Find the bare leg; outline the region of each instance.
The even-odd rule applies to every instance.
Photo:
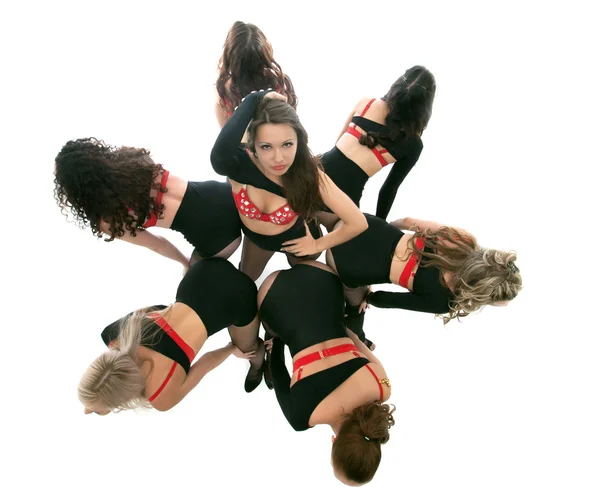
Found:
[[[275,252],[265,250],[257,246],[246,236],[244,236],[240,266],[240,270],[249,276],[255,282],[261,275],[266,265]]]
[[[258,314],[251,323],[242,327],[232,325],[228,328],[233,344],[244,352],[256,351],[255,356],[250,359],[250,368],[245,381],[245,390],[249,392],[253,391],[260,383],[262,379],[265,350],[262,340],[258,337],[258,333],[260,325],[260,320]]]

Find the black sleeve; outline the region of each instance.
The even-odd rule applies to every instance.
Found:
[[[243,165],[247,165],[250,160],[245,151],[240,145],[245,132],[248,126],[255,114],[257,108],[262,98],[268,91],[257,91],[246,96],[237,109],[222,129],[215,143],[211,152],[211,161],[214,171],[221,175],[227,176],[237,181],[243,182],[245,181],[236,179]]]
[[[285,345],[280,338],[274,337],[271,355],[271,371],[275,393],[281,409],[284,415],[292,427],[297,431],[307,430],[307,427],[300,426],[295,418],[294,411],[295,409],[290,389],[291,378],[285,364],[284,351]]]
[[[427,297],[411,292],[398,292],[376,291],[369,294],[366,299],[367,303],[376,307],[383,308],[394,308],[410,310],[421,312],[440,314],[444,314],[448,312],[448,306],[436,302]]]
[[[376,211],[376,216],[382,219],[386,220],[396,196],[399,187],[418,160],[423,148],[422,142],[419,137],[406,143],[408,149],[404,150],[401,157],[394,163],[385,181],[380,190]]]

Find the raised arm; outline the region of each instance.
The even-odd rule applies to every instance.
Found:
[[[381,188],[379,193],[376,211],[376,216],[386,220],[394,201],[399,187],[419,159],[423,146],[420,139],[414,139],[407,143],[406,153],[394,163],[384,183]]]
[[[214,171],[221,175],[232,177],[244,162],[240,158],[245,152],[239,148],[246,130],[246,129],[254,116],[259,103],[266,92],[254,92],[247,95],[222,129],[215,143],[211,152],[211,161]]]

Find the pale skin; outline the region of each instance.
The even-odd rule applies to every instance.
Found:
[[[172,376],[160,393],[151,403],[152,407],[160,411],[168,411],[176,405],[192,391],[207,374],[220,365],[231,355],[244,359],[250,360],[253,365],[261,365],[262,357],[258,360],[256,352],[260,343],[257,338],[251,347],[242,351],[231,342],[226,346],[216,350],[205,353],[194,362],[187,374],[181,366],[177,365]],[[182,303],[175,303],[164,315],[166,321],[173,329],[192,349],[197,356],[208,336],[206,328],[198,315],[189,307]],[[173,360],[147,347],[140,346],[136,354],[141,370],[146,379],[144,398],[148,399],[160,388],[172,367]],[[234,341],[238,332],[246,333],[253,330],[258,336],[259,320],[257,315],[250,324],[244,327],[230,326],[229,331]],[[112,411],[99,402],[85,405],[84,414],[95,413],[99,415],[106,415]]]
[[[306,225],[307,236],[284,243],[282,251],[297,256],[307,256],[317,254],[352,238],[367,228],[366,219],[354,204],[323,172],[319,170],[321,198],[326,205],[339,216],[343,223],[339,230],[317,239],[313,238]],[[257,129],[256,142],[256,156],[249,153],[250,158],[265,176],[278,185],[282,185],[281,178],[293,164],[297,149],[297,135],[292,126],[285,124],[263,124]],[[259,210],[266,213],[275,211],[288,203],[286,199],[261,189],[248,185],[247,190],[248,195]],[[291,228],[295,224],[280,225],[249,219],[242,215],[241,219],[248,228],[261,235],[277,235]],[[264,98],[279,98],[287,101],[284,95],[271,91]],[[239,192],[243,185],[230,179],[234,191]]]
[[[373,376],[366,367],[362,367],[324,399],[314,410],[309,421],[310,426],[325,424],[330,426],[335,434],[338,433],[344,418],[343,410],[348,411],[366,403],[378,401],[380,397],[379,387]],[[343,344],[354,344],[359,351],[360,356],[367,358],[370,362],[369,366],[371,367],[379,379],[387,379],[387,375],[380,361],[375,356],[358,338],[355,334],[347,330],[348,337],[332,339],[309,347],[296,354],[293,359],[294,362],[305,355]],[[340,364],[356,357],[351,353],[344,353],[313,362],[304,366],[302,372],[303,378]],[[265,279],[258,292],[258,305],[260,306],[279,272],[275,272]],[[301,263],[315,266],[327,271],[334,272],[322,263],[314,261],[301,261]],[[391,397],[391,388],[383,383],[383,397],[386,402]],[[291,380],[290,388],[297,382],[297,373],[293,373]],[[269,352],[272,345],[272,340],[265,341],[265,346]]]

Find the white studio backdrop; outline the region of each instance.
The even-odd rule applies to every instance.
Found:
[[[145,147],[173,173],[193,180],[220,179],[212,170],[208,156],[219,130],[213,112],[216,67],[227,31],[235,20],[256,23],[273,43],[276,59],[294,82],[300,101],[298,110],[315,153],[330,150],[352,106],[363,96],[381,96],[410,65],[423,64],[436,75],[438,90],[421,158],[401,187],[389,218],[409,216],[449,223],[473,232],[482,245],[517,251],[525,289],[507,308],[491,308],[445,327],[433,315],[371,308],[364,326],[392,382],[396,422],[374,481],[360,490],[411,493],[600,493],[598,324],[593,313],[598,275],[594,251],[598,238],[591,214],[598,211],[593,170],[600,163],[591,148],[597,127],[597,57],[592,55],[593,15],[579,3],[454,3],[376,2],[265,3],[247,2],[25,2],[2,6],[0,21],[2,48],[1,110],[5,223],[2,228],[4,309],[0,488],[1,492],[263,492],[341,492],[349,489],[334,479],[329,462],[331,430],[323,425],[298,434],[286,423],[273,394],[263,385],[249,396],[242,389],[247,363],[230,357],[172,411],[85,416],[75,394],[78,381],[88,364],[104,349],[99,334],[106,324],[139,306],[172,302],[181,276],[180,265],[125,242],[105,243],[64,220],[53,200],[53,159],[67,139],[94,136],[114,145]],[[368,182],[361,207],[373,213],[386,170]],[[177,232],[159,231],[188,254],[192,248]],[[284,255],[275,255],[262,276],[287,267]],[[206,342],[206,351],[228,343],[225,330]],[[237,266],[240,251],[230,259]]]

